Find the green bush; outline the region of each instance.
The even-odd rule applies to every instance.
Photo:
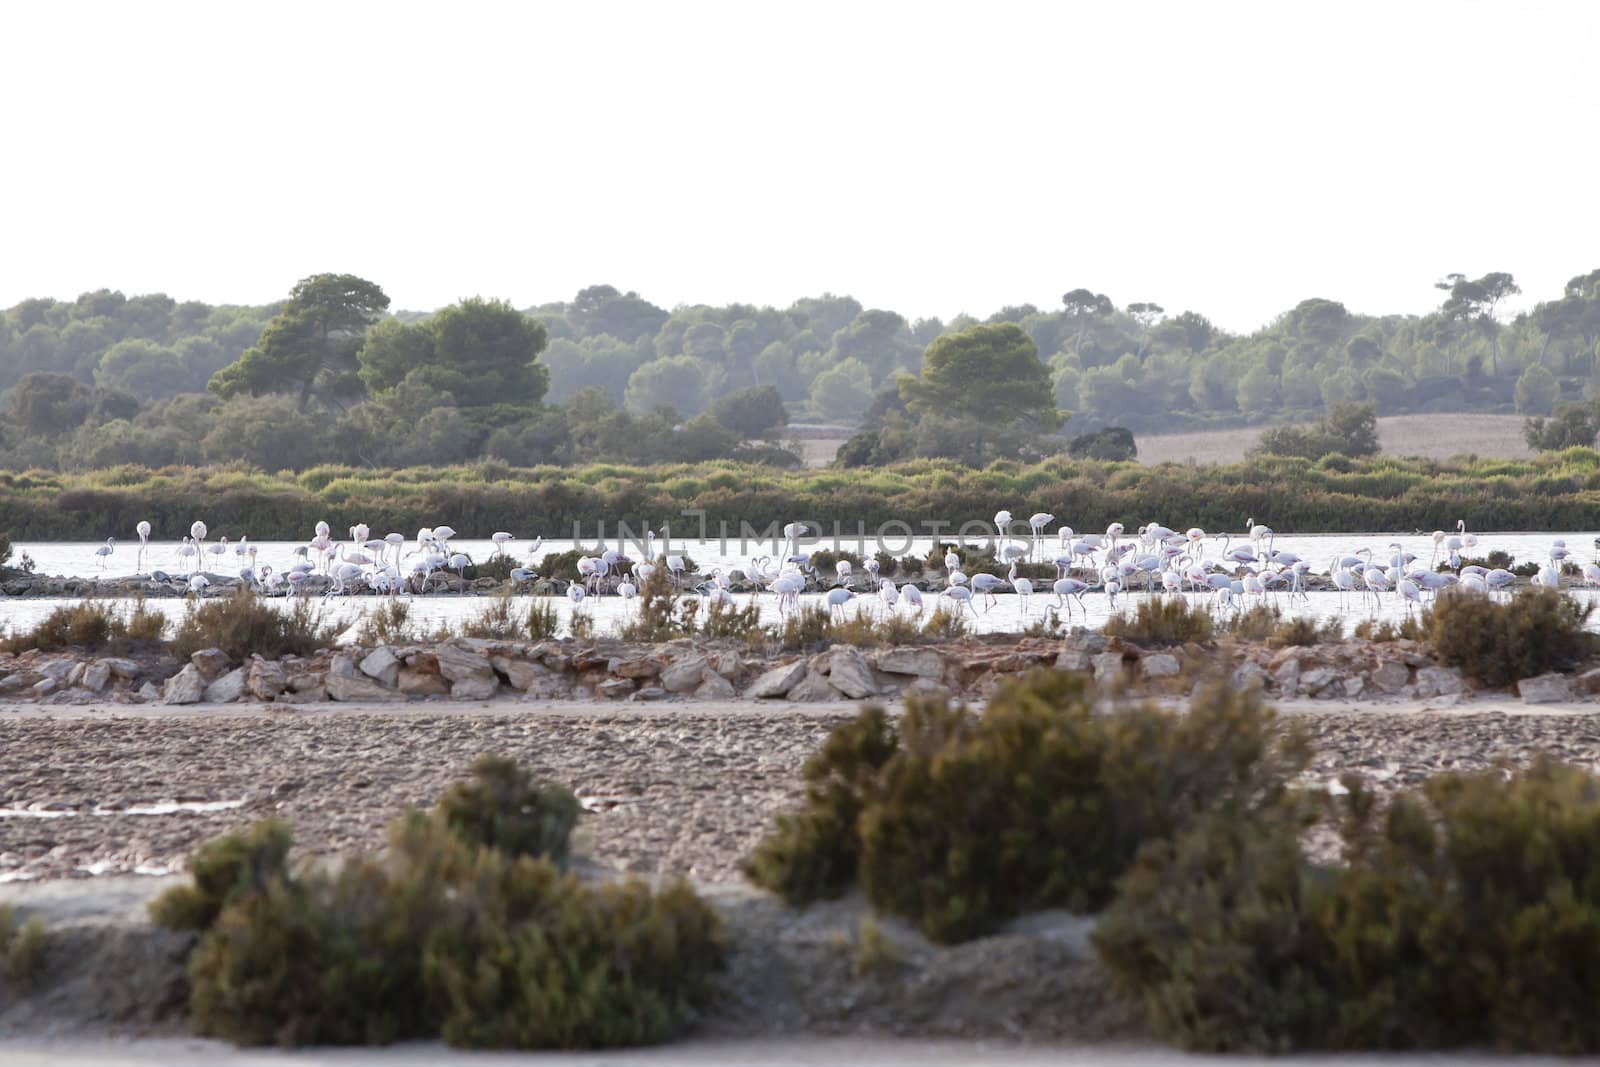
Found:
[[[190,962],[192,1015],[198,1032],[246,1044],[370,1044],[442,1034],[451,1044],[532,1048],[608,1047],[664,1039],[709,1002],[711,974],[721,963],[722,941],[715,913],[681,882],[654,890],[640,882],[592,886],[560,871],[578,805],[570,793],[535,781],[508,761],[486,758],[474,766],[474,779],[452,787],[432,814],[410,812],[393,823],[384,860],[356,857],[328,867],[288,868],[288,828],[272,823],[204,845],[192,863],[195,885],[167,891],[151,908],[160,923],[201,932]]]
[[[1600,1050],[1600,966],[1600,783],[1584,769],[1543,761],[1518,773],[1441,774],[1382,808],[1352,779],[1339,828],[1345,863],[1319,868],[1302,854],[1305,806],[1292,818],[1285,808],[1204,820],[1180,840],[1156,843],[1143,852],[1093,936],[1099,953],[1122,988],[1142,998],[1158,1033],[1189,1048],[1208,1051],[1485,1046],[1528,1052],[1580,1053]]]
[[[1139,645],[1177,645],[1191,642],[1203,644],[1210,641],[1213,635],[1213,623],[1210,614],[1202,609],[1191,607],[1184,598],[1162,598],[1140,600],[1133,616],[1111,615],[1103,628],[1106,635],[1119,637]]]
[[[953,941],[979,936],[1014,915],[1045,907],[1097,910],[1110,901],[1112,885],[1145,840],[1172,835],[1212,807],[1229,802],[1245,810],[1280,794],[1308,756],[1298,735],[1280,732],[1257,698],[1216,687],[1197,693],[1186,715],[1139,703],[1097,710],[1097,693],[1076,673],[1039,671],[1001,687],[980,718],[936,698],[908,700],[905,714],[892,731],[874,708],[832,739],[807,767],[808,788],[801,811],[783,817],[746,866],[751,877],[797,903],[840,892],[855,877],[876,909],[913,919],[931,938]]]
[[[570,789],[537,780],[513,761],[502,757],[484,756],[472,766],[472,778],[452,784],[439,801],[435,816],[451,833],[471,845],[490,848],[510,856],[526,855],[547,858],[558,864],[565,864],[568,854],[568,839],[581,810]]]
[[[1483,685],[1493,687],[1506,686],[1518,680],[1574,666],[1594,648],[1593,638],[1584,628],[1594,606],[1563,595],[1545,586],[1523,590],[1506,603],[1497,602],[1485,595],[1458,590],[1446,591],[1429,609],[1425,623],[1430,642],[1442,662],[1460,668],[1466,676]]]
[[[0,642],[0,651],[17,652],[33,649],[48,651],[76,648],[106,652],[121,652],[142,644],[149,644],[160,640],[166,627],[166,616],[161,612],[148,610],[141,600],[127,619],[109,604],[85,599],[77,604],[57,606],[29,631],[12,635]]]
[[[0,994],[14,994],[28,990],[35,982],[42,966],[48,938],[43,924],[36,918],[19,924],[13,906],[0,904]],[[0,997],[0,1007],[5,1003]]]
[[[298,598],[282,611],[258,597],[247,587],[241,587],[231,595],[198,603],[191,602],[171,642],[172,652],[181,659],[187,659],[193,652],[210,648],[219,648],[236,661],[247,662],[253,653],[272,659],[288,655],[307,655],[331,646],[335,636],[334,628],[323,623],[321,610],[304,598]]]

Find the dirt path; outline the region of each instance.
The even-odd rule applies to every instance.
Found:
[[[580,826],[580,845],[598,864],[623,871],[683,874],[705,883],[739,881],[739,863],[769,826],[772,815],[797,797],[800,766],[835,724],[853,715],[853,706],[736,703],[651,706],[506,704],[437,706],[399,712],[384,706],[308,713],[254,712],[234,707],[205,709],[53,709],[0,712],[0,881],[132,872],[152,874],[178,869],[196,845],[217,834],[268,816],[291,820],[301,847],[316,854],[380,846],[386,823],[407,805],[428,806],[483,753],[503,753],[576,790],[588,811]],[[1502,698],[1440,711],[1394,704],[1373,711],[1309,701],[1284,709],[1315,736],[1319,754],[1312,774],[1327,780],[1354,769],[1386,787],[1413,783],[1438,770],[1480,767],[1502,757],[1521,762],[1543,752],[1589,766],[1600,765],[1600,715],[1573,707],[1528,713]]]

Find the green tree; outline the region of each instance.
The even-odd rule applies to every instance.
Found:
[[[1056,429],[1062,418],[1056,408],[1050,375],[1030,337],[1014,323],[975,326],[937,338],[925,352],[921,379],[902,376],[899,387],[909,409],[918,415],[938,414],[953,418],[972,417],[995,426],[1022,422],[1044,431]]]
[[[1110,299],[1105,294],[1097,294],[1088,289],[1080,288],[1065,293],[1062,298],[1064,308],[1073,325],[1073,355],[1081,357],[1083,345],[1090,331],[1097,321],[1112,314],[1115,309]]]
[[[90,388],[69,375],[46,372],[35,372],[23,376],[10,392],[11,417],[26,433],[47,437],[54,437],[76,429],[89,415],[93,399]]]
[[[640,366],[629,379],[624,402],[629,412],[642,413],[662,407],[669,407],[680,416],[689,417],[698,414],[705,408],[708,398],[708,378],[706,366],[700,361],[685,355],[657,359]]]
[[[357,355],[368,327],[387,309],[390,300],[377,285],[350,274],[318,274],[302,280],[294,287],[283,310],[268,323],[257,344],[244,352],[239,360],[215,373],[207,388],[224,399],[243,393],[258,395],[283,392],[298,393],[298,407],[304,411],[314,391],[321,389],[329,395],[349,395],[359,391]]]
[[[748,387],[723,396],[713,403],[709,413],[718,424],[745,437],[758,437],[787,423],[787,414],[780,395],[775,387],[768,385]]]
[[[420,381],[449,396],[462,408],[483,408],[500,404],[529,409],[538,405],[549,388],[549,371],[535,360],[546,344],[545,326],[503,301],[472,297],[445,308],[427,319],[407,327],[375,329],[360,353],[361,379],[374,392],[388,389],[415,373]]]
[[[1559,384],[1549,370],[1537,363],[1526,368],[1516,381],[1514,392],[1515,405],[1519,413],[1535,415],[1549,415],[1560,394]]]
[[[611,285],[593,285],[580,291],[568,307],[566,317],[581,337],[607,335],[627,343],[635,342],[644,337],[652,337],[669,318],[669,313],[643,299],[635,292],[622,293]]]
[[[1525,419],[1524,436],[1529,447],[1539,451],[1557,451],[1576,446],[1593,447],[1600,434],[1600,400],[1584,403],[1558,403],[1551,418],[1536,416]]]
[[[870,369],[859,359],[849,357],[817,375],[813,382],[810,393],[811,408],[824,418],[846,422],[854,422],[861,418],[871,400],[872,379]]]
[[[1476,329],[1491,342],[1491,373],[1499,374],[1499,341],[1500,325],[1496,317],[1497,306],[1506,298],[1521,292],[1510,273],[1492,272],[1477,279],[1468,279],[1461,273],[1450,274],[1434,287],[1449,293],[1439,311],[1446,320],[1463,324]]]

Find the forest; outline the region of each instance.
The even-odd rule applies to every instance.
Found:
[[[132,463],[150,468],[239,462],[265,470],[302,470],[326,463],[378,469],[487,460],[512,464],[691,463],[723,458],[779,467],[799,462],[786,443],[786,424],[819,422],[860,427],[838,462],[860,466],[942,456],[981,466],[1000,458],[1031,462],[1061,453],[1124,458],[1092,433],[1112,426],[1142,432],[1322,419],[1342,406],[1367,405],[1377,412],[1515,411],[1577,426],[1574,404],[1600,396],[1600,269],[1512,317],[1502,309],[1520,290],[1510,273],[1444,277],[1437,309],[1423,316],[1359,315],[1332,299],[1305,299],[1253,334],[1231,335],[1194,310],[1171,313],[1154,302],[1117,303],[1092,289],[1068,289],[1058,307],[1010,306],[985,318],[913,319],[833,294],[801,299],[783,309],[745,305],[660,307],[639,294],[597,284],[564,301],[517,309],[502,300],[472,298],[430,313],[394,311],[378,283],[348,275],[310,275],[274,305],[241,308],[100,290],[69,301],[30,298],[0,313],[0,468],[81,471]],[[1562,434],[1555,446],[1587,442]]]

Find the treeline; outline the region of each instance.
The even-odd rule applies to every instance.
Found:
[[[151,520],[157,539],[177,538],[200,518],[217,534],[261,540],[307,538],[320,519],[339,530],[363,521],[377,531],[409,531],[446,522],[470,538],[505,529],[521,537],[571,538],[575,523],[585,539],[626,522],[635,533],[669,524],[674,537],[699,537],[702,512],[707,535],[740,537],[743,523],[773,536],[781,524],[802,519],[853,536],[859,523],[869,536],[885,523],[910,523],[919,536],[932,532],[923,523],[943,522],[946,537],[1005,508],[1019,515],[1041,509],[1079,530],[1102,530],[1114,520],[1131,528],[1150,521],[1236,532],[1250,516],[1284,533],[1395,531],[1450,528],[1463,517],[1472,530],[1593,529],[1600,514],[1600,451],[1575,448],[1522,461],[1441,462],[1328,455],[1317,461],[1264,455],[1232,466],[1196,467],[1056,458],[1032,465],[1002,461],[977,471],[950,461],[915,461],[876,471],[798,471],[724,461],[656,467],[516,467],[495,463],[376,472],[348,467],[318,467],[296,476],[235,469],[119,468],[83,474],[0,474],[0,514],[13,540],[128,538],[139,520]]]
[[[892,429],[884,455],[1026,455],[1026,448],[951,445],[945,426],[926,431],[896,427],[902,377],[921,375],[932,342],[981,325],[972,317],[915,320],[829,293],[780,308],[740,305],[663,308],[632,292],[597,284],[564,301],[516,311],[500,301],[468,300],[430,314],[392,313],[378,285],[346,275],[316,275],[301,282],[284,302],[260,308],[229,308],[100,290],[72,301],[28,300],[0,314],[0,389],[14,389],[30,375],[61,374],[83,392],[54,379],[0,406],[0,464],[78,468],[104,463],[120,439],[129,458],[153,464],[234,459],[275,467],[286,450],[294,467],[332,460],[390,466],[504,455],[516,462],[626,460],[625,452],[505,453],[517,447],[549,449],[559,423],[533,424],[582,395],[580,422],[600,407],[589,390],[601,390],[610,410],[684,426],[730,396],[758,388],[792,420],[876,421]],[[1378,413],[1511,410],[1546,416],[1558,403],[1600,394],[1600,270],[1572,278],[1562,292],[1505,322],[1504,302],[1519,291],[1511,274],[1445,278],[1439,308],[1424,316],[1359,316],[1332,299],[1307,299],[1253,334],[1230,335],[1193,310],[1172,314],[1151,301],[1118,305],[1107,295],[1073,288],[1054,309],[1022,304],[997,310],[984,325],[1015,324],[1044,368],[1041,399],[1072,416],[1065,428],[1075,434],[1117,424],[1140,432],[1200,425],[1315,418],[1342,404],[1370,403]],[[228,428],[293,421],[293,441],[315,437],[316,447],[296,453],[265,433],[235,437]],[[219,412],[211,404],[239,397],[293,399],[295,418],[279,403]],[[412,427],[416,444],[392,443],[396,427]]]

